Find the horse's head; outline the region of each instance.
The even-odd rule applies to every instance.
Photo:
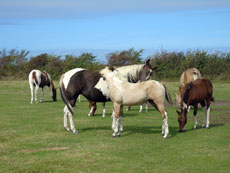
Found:
[[[57,99],[56,88],[52,88],[52,97],[53,101],[57,101]]]
[[[184,128],[187,122],[187,109],[181,109],[181,111],[180,113],[177,109],[178,118],[179,126],[179,132],[184,132]]]
[[[106,67],[100,71],[101,76],[104,78],[109,77],[113,77],[116,72],[117,74],[117,71],[115,67],[112,66],[108,66]]]
[[[158,68],[156,67],[152,67],[150,63],[150,59],[148,59],[145,63],[139,74],[140,81],[144,81],[149,80],[153,72],[154,71]]]

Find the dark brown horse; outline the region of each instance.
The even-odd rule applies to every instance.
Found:
[[[197,116],[197,112],[198,104],[200,103],[203,109],[204,113],[204,117],[202,127],[204,127],[208,128],[209,126],[210,107],[211,101],[214,101],[213,92],[213,87],[211,81],[208,79],[197,79],[196,81],[188,83],[185,87],[181,92],[182,99],[182,103],[181,112],[177,111],[178,114],[179,130],[182,133],[187,122],[187,114],[189,110],[189,106],[194,106],[194,113],[193,111],[195,124],[193,129],[196,129],[198,124],[196,114]]]

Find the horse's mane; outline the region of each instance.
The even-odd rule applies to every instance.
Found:
[[[188,83],[186,86],[186,90],[183,97],[183,102],[186,103],[187,103],[190,89],[192,88],[192,82]]]
[[[140,64],[136,65],[131,65],[120,67],[119,67],[116,69],[120,71],[119,72],[116,76],[121,79],[125,81],[132,82],[137,82],[139,79],[139,74],[144,65],[145,64]]]

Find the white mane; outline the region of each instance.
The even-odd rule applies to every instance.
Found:
[[[141,64],[137,65],[132,65],[120,67],[117,68],[118,72],[119,71],[116,75],[118,78],[124,81],[128,81],[129,78],[130,80],[130,78],[134,80],[137,80],[138,76],[139,73],[142,68],[143,68],[144,64]]]

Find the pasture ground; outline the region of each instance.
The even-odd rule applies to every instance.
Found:
[[[139,113],[139,106],[133,106],[129,112],[124,111],[123,124],[124,122],[124,131],[121,137],[112,138],[111,119],[112,106],[111,102],[106,104],[106,118],[101,118],[102,108],[100,102],[95,117],[88,117],[88,103],[85,99],[76,105],[74,121],[79,134],[75,136],[73,133],[64,131],[63,126],[63,109],[64,105],[61,99],[58,90],[58,102],[52,102],[47,87],[45,97],[46,102],[37,104],[30,104],[30,93],[29,86],[27,81],[0,81],[0,172],[107,172],[230,172],[230,83],[214,82],[214,95],[217,103],[211,105],[210,129],[201,129],[203,114],[202,109],[198,109],[199,127],[197,130],[193,130],[193,121],[192,110],[189,114],[189,117],[185,133],[178,133],[178,126],[176,108],[171,106],[167,107],[169,118],[169,125],[170,133],[167,139],[162,139],[161,132],[162,119],[160,115],[155,109],[151,108],[149,112]],[[177,90],[178,82],[165,82],[174,100],[174,94]],[[40,100],[40,90],[38,97]],[[56,86],[59,82],[55,82]]]

